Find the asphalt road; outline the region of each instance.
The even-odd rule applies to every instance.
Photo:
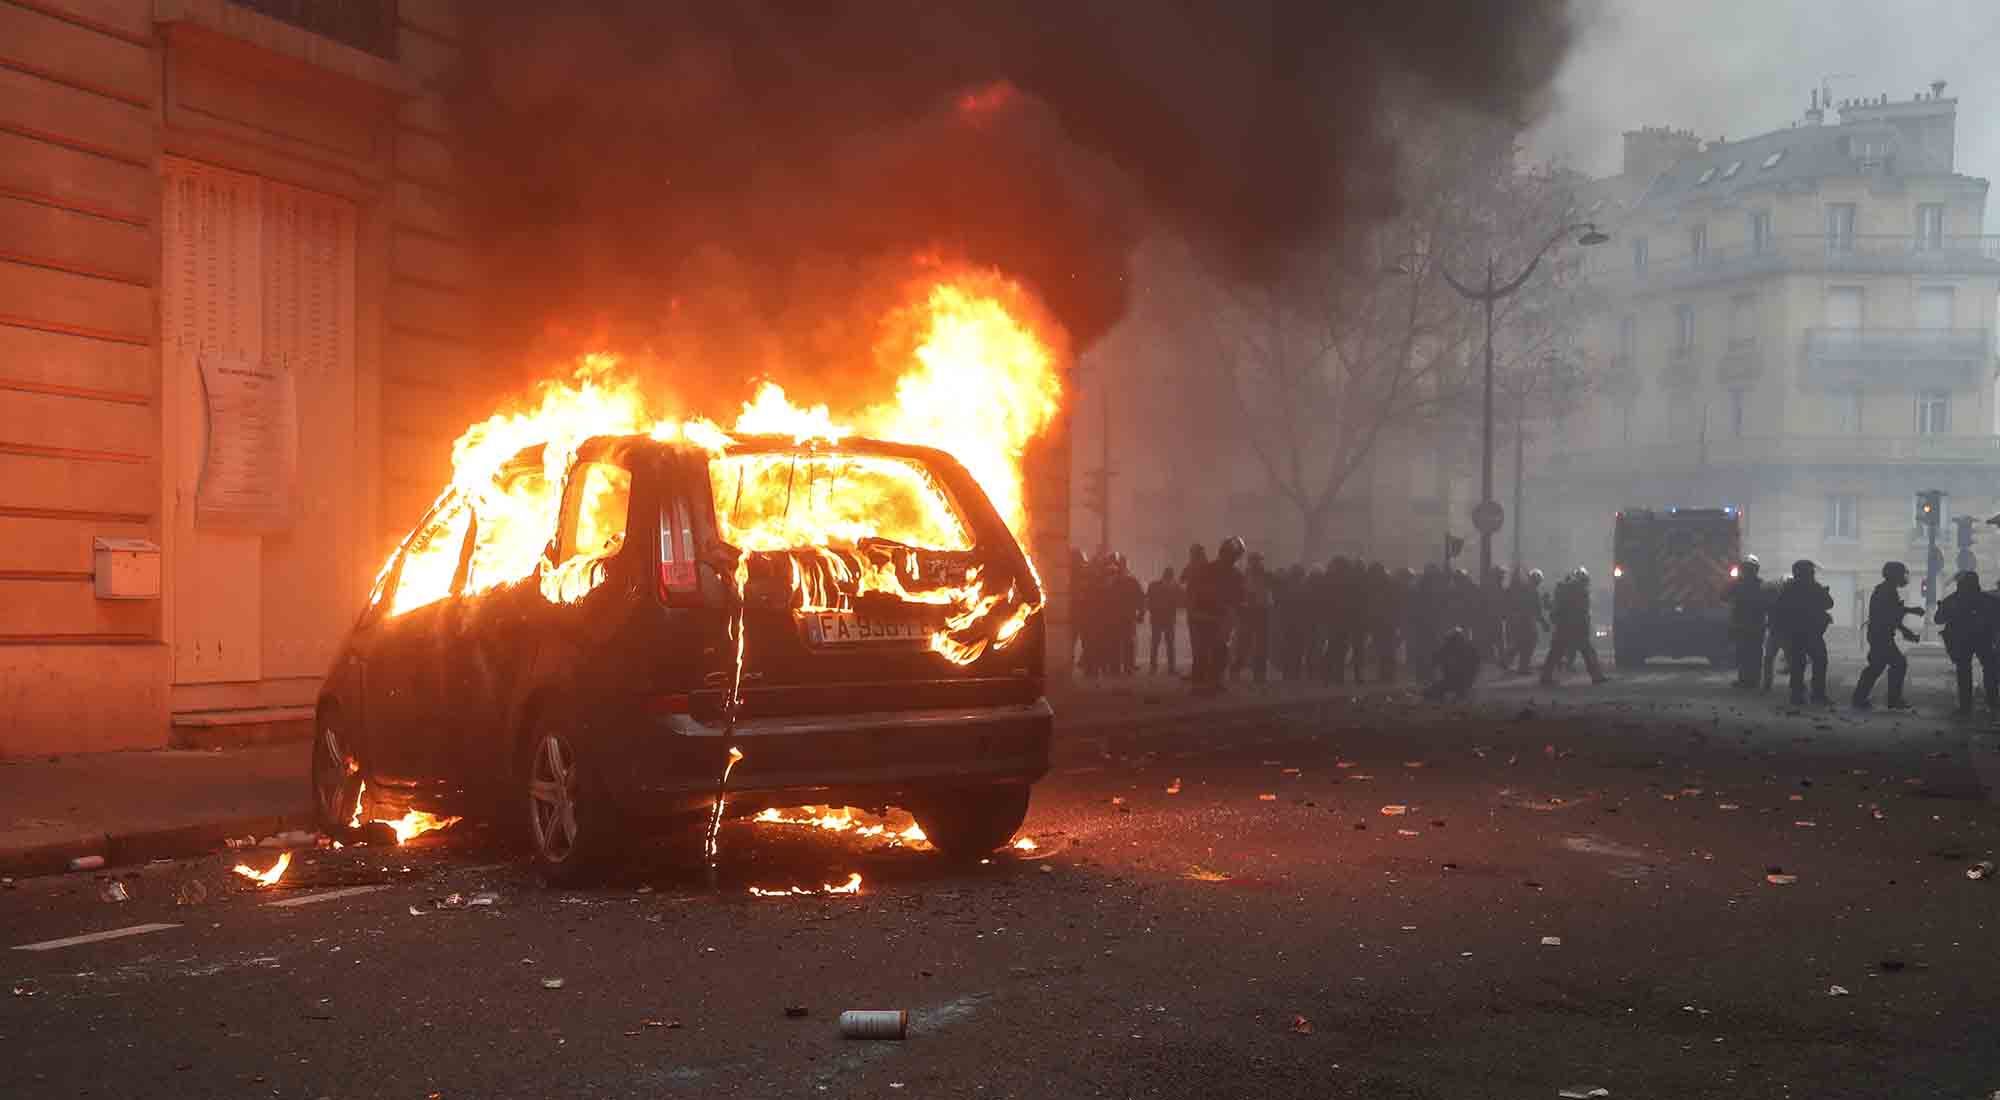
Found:
[[[229,872],[235,854],[145,867],[129,874],[24,880],[1,892],[0,1096],[9,1097],[1051,1097],[1554,1097],[1570,1086],[1607,1088],[1611,1097],[1989,1097],[2000,1085],[2000,968],[1993,945],[2000,884],[1967,878],[1968,865],[2000,850],[1984,787],[2000,736],[1941,718],[1936,662],[1920,666],[1915,715],[1789,709],[1694,666],[1647,668],[1601,688],[1495,684],[1470,708],[1364,698],[1316,716],[1117,745],[1105,756],[1069,757],[1037,792],[1026,833],[1039,847],[957,870],[914,848],[780,824],[727,827],[716,887],[682,850],[656,846],[617,881],[591,890],[549,890],[528,879],[470,823],[394,850],[302,851],[284,885],[260,891]],[[842,1009],[907,1009],[906,1042],[843,1041],[835,1023]],[[754,897],[747,888],[834,885],[861,873],[859,895]],[[40,951],[10,948],[150,924],[173,927]],[[498,895],[491,906],[439,907],[483,890]],[[132,899],[102,900],[115,881]]]

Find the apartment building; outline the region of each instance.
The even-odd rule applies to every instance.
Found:
[[[1587,187],[1583,211],[1615,238],[1585,256],[1585,276],[1607,303],[1583,340],[1598,373],[1588,406],[1564,420],[1530,483],[1531,512],[1546,521],[1530,534],[1531,556],[1609,569],[1611,518],[1619,508],[1730,504],[1745,515],[1746,543],[1780,574],[1795,558],[1813,559],[1836,594],[1836,624],[1853,626],[1883,560],[1902,559],[1921,577],[1926,554],[1916,495],[1928,489],[1947,493],[1944,513],[1988,517],[2000,508],[2000,410],[1995,403],[1995,306],[2000,294],[2000,239],[1981,235],[1989,183],[1954,170],[1957,100],[1939,84],[1906,100],[1813,101],[1802,123],[1746,139],[1703,142],[1687,131],[1651,127],[1626,133],[1624,172]],[[1988,570],[2000,569],[2000,535],[1986,527],[1975,553]],[[1949,523],[1944,529],[1946,572],[1957,560]]]

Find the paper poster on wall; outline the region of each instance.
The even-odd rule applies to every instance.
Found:
[[[282,363],[254,361],[238,356],[203,352],[199,363],[207,410],[207,448],[197,491],[196,524],[203,527],[244,531],[279,531],[292,524],[297,458],[296,395],[291,370]]]

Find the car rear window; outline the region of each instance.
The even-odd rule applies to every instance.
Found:
[[[808,546],[852,548],[869,539],[880,539],[920,549],[958,552],[975,547],[967,522],[948,489],[922,460],[900,456],[803,451],[728,453],[710,460],[710,479],[723,537],[731,544],[750,551],[772,551]]]

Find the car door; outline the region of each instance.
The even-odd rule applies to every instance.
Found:
[[[365,711],[369,729],[370,769],[381,783],[411,785],[443,774],[445,750],[454,720],[445,676],[455,597],[463,584],[472,515],[465,502],[454,495],[437,505],[399,551],[393,582],[383,596],[386,606],[374,628],[375,639],[364,659]]]
[[[653,578],[646,559],[652,544],[631,527],[633,470],[615,455],[585,451],[566,476],[557,532],[539,582],[547,608],[537,645],[550,648],[550,661],[583,726],[595,725],[604,714],[616,714],[649,679],[640,674],[638,663],[649,658],[617,643],[647,593],[642,586]]]

